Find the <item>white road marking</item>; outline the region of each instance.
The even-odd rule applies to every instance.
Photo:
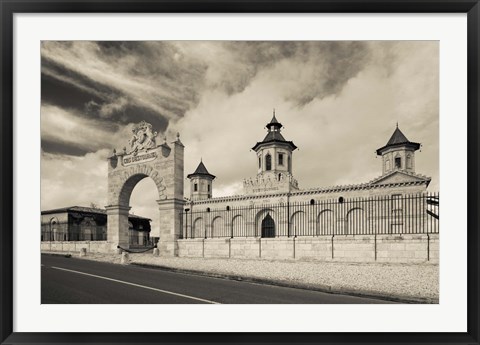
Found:
[[[142,288],[155,291],[173,295],[191,299],[208,303],[213,304],[220,304],[220,303],[213,301],[186,295],[165,290],[150,287],[133,283],[115,279],[87,273],[68,269],[52,266],[51,267],[51,268],[70,272],[80,274],[97,278],[115,282],[133,286]]]

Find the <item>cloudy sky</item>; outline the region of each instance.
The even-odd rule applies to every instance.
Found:
[[[42,68],[41,83],[42,93],[41,116],[42,144],[41,176],[42,210],[79,204],[106,206],[107,174],[106,157],[113,148],[120,149],[127,145],[133,124],[143,120],[151,123],[161,139],[166,135],[171,142],[178,131],[185,146],[185,175],[194,171],[201,157],[209,172],[217,176],[214,185],[214,196],[242,194],[242,179],[256,175],[256,160],[251,148],[266,135],[265,125],[271,118],[274,107],[278,119],[284,126],[283,133],[286,140],[291,140],[300,148],[294,153],[293,172],[301,188],[307,188],[367,182],[381,174],[381,160],[374,155],[376,149],[386,144],[397,123],[409,140],[423,143],[422,150],[416,154],[416,172],[433,177],[429,190],[436,191],[439,185],[439,98],[439,50],[438,42],[406,41],[375,42],[365,41],[347,42],[230,42],[196,41],[140,42],[48,42],[41,45]],[[157,217],[156,195],[153,182],[145,178],[134,190],[131,200],[132,212],[152,218],[154,230]],[[189,186],[186,179],[185,196],[189,196]]]

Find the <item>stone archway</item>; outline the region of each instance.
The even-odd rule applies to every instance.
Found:
[[[114,150],[113,155],[108,158],[108,206],[106,206],[107,214],[107,241],[111,246],[111,250],[116,250],[117,246],[124,248],[129,248],[128,218],[130,208],[129,203],[131,194],[135,186],[143,179],[149,177],[154,181],[158,192],[160,238],[157,246],[162,256],[174,256],[177,252],[177,241],[181,234],[182,222],[180,215],[183,209],[184,201],[184,178],[184,147],[177,133],[177,139],[168,145],[166,141],[160,145],[155,144],[157,132],[153,132],[151,125],[143,121],[132,128],[133,135],[129,142],[129,150],[125,147],[122,152],[118,153]]]
[[[267,213],[267,214],[262,221],[261,226],[261,237],[264,238],[268,238],[275,237],[276,234],[275,229],[276,231],[275,223],[274,219],[271,217],[269,213]]]

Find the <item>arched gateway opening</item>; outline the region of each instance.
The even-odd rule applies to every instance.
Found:
[[[264,238],[271,238],[275,237],[275,222],[273,218],[271,217],[269,213],[267,213],[261,224],[261,237]]]
[[[142,179],[149,177],[154,181],[158,194],[158,200],[160,235],[158,246],[161,255],[168,256],[176,256],[177,248],[177,240],[181,233],[182,226],[181,219],[178,215],[183,209],[183,184],[184,158],[183,153],[184,147],[177,134],[177,139],[169,144],[165,141],[162,145],[157,145],[156,140],[157,132],[153,131],[151,125],[143,121],[132,128],[133,135],[129,141],[129,149],[125,148],[120,154],[114,150],[112,155],[108,159],[108,191],[107,220],[107,240],[113,252],[119,246],[123,248],[129,248],[129,226],[128,217],[130,208],[129,203],[133,189]]]
[[[135,249],[142,251],[145,249],[153,247],[157,243],[159,231],[158,218],[159,214],[158,210],[158,206],[156,202],[159,198],[157,188],[155,182],[149,177],[147,177],[138,182],[134,188],[130,197],[129,206],[131,206],[129,220],[129,239],[130,249]]]

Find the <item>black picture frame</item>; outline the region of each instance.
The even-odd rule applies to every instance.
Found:
[[[410,0],[398,1],[376,0],[363,1],[347,0],[242,0],[201,0],[197,1],[163,0],[138,1],[132,0],[114,1],[79,0],[75,1],[55,0],[22,1],[0,0],[1,18],[1,76],[1,112],[0,201],[0,277],[0,339],[2,344],[108,344],[233,343],[242,344],[293,343],[370,344],[374,343],[419,344],[479,344],[479,231],[480,226],[479,197],[479,114],[478,99],[480,95],[479,82],[479,24],[480,6],[478,0]],[[164,333],[160,334],[152,333],[13,333],[13,211],[13,182],[15,177],[13,167],[13,19],[14,13],[89,13],[93,12],[106,13],[142,13],[146,12],[173,13],[226,13],[230,12],[285,13],[432,13],[452,12],[468,14],[468,139],[468,269],[468,313],[467,318],[468,330],[464,333]]]

